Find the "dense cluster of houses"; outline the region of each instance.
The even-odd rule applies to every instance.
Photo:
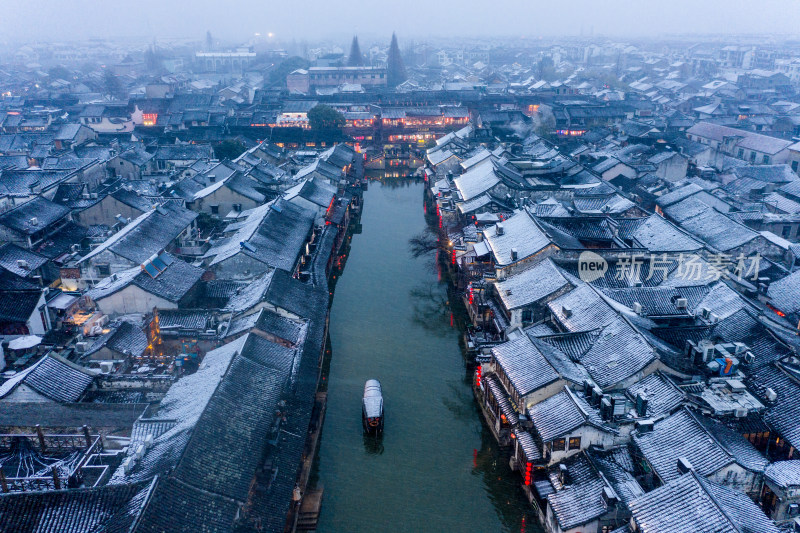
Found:
[[[475,359],[474,390],[487,423],[509,457],[524,492],[549,532],[775,531],[800,526],[800,406],[800,243],[800,53],[789,46],[592,42],[586,39],[525,43],[413,45],[401,55],[396,40],[361,50],[355,38],[348,58],[338,46],[320,45],[295,58],[258,42],[230,50],[116,45],[24,45],[2,57],[0,80],[0,529],[27,531],[282,531],[314,525],[301,512],[326,396],[316,394],[327,334],[328,274],[341,264],[348,224],[360,208],[359,183],[365,171],[381,177],[418,176],[427,181],[427,201],[436,214],[441,244],[469,317],[465,346]],[[342,115],[336,139],[313,131],[308,113],[322,103]],[[229,157],[216,155],[228,142],[241,149]]]
[[[213,145],[199,137],[178,144],[144,124],[126,126],[129,114],[110,135],[104,125],[105,111],[92,104],[48,112],[69,115],[65,122],[32,133],[13,126],[35,106],[13,97],[0,100],[3,133],[0,137],[0,470],[0,529],[7,531],[283,531],[297,524],[318,440],[325,397],[317,393],[327,334],[330,273],[339,266],[350,218],[359,211],[363,157],[346,144],[331,144],[323,150],[288,150],[267,141],[249,141],[237,158],[216,159]],[[144,141],[133,130],[144,129]]]
[[[423,174],[440,233],[440,255],[450,267],[467,311],[466,347],[475,361],[474,391],[486,421],[500,445],[510,450],[510,465],[548,532],[778,531],[800,526],[800,467],[796,413],[800,397],[800,277],[798,144],[794,125],[782,134],[773,128],[780,119],[796,124],[797,88],[785,75],[749,69],[738,72],[738,84],[688,81],[681,64],[656,62],[616,100],[585,91],[543,99],[518,123],[528,127],[503,129],[477,121],[442,138],[427,149]],[[542,127],[545,112],[554,114],[556,126]],[[720,68],[728,77],[742,67]]]

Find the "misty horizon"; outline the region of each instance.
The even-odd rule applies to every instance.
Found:
[[[549,3],[520,5],[516,2],[502,0],[491,3],[491,16],[474,16],[487,8],[486,4],[446,1],[431,3],[416,0],[381,6],[358,0],[332,10],[329,4],[316,0],[305,2],[301,13],[292,5],[248,0],[234,3],[226,13],[220,13],[220,4],[206,1],[157,2],[152,0],[136,2],[105,2],[86,0],[55,4],[40,0],[26,2],[15,1],[6,6],[0,29],[7,42],[72,41],[90,39],[185,39],[202,40],[208,30],[220,41],[239,42],[269,36],[276,44],[296,40],[348,40],[354,33],[366,40],[387,41],[394,30],[403,39],[431,40],[456,36],[531,39],[561,37],[594,36],[641,38],[645,37],[703,35],[769,35],[784,38],[799,37],[800,10],[793,0],[770,0],[759,2],[709,0],[701,2],[678,0],[667,4],[644,1],[632,4],[619,0],[612,0],[602,3],[577,0],[568,5]]]

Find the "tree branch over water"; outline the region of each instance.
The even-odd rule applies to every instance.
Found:
[[[409,247],[412,257],[419,258],[427,255],[435,251],[441,247],[438,236],[429,228],[426,229],[410,238],[409,241]]]

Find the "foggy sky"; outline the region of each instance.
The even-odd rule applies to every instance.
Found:
[[[399,37],[418,39],[454,36],[518,36],[522,37],[587,35],[638,36],[693,33],[767,33],[800,35],[800,0],[471,0],[287,0],[279,2],[266,0],[0,0],[0,41],[54,41],[120,37],[153,38],[192,38],[202,40],[207,29],[218,39],[245,42],[257,32],[265,35],[272,32],[276,40],[307,39],[311,41],[355,34],[382,36],[397,30]]]

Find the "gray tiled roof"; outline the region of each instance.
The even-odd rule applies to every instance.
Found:
[[[321,207],[327,208],[336,192],[336,188],[333,186],[318,179],[311,179],[305,181],[298,193],[299,196]]]
[[[210,145],[188,144],[180,145],[166,145],[158,147],[154,155],[155,160],[178,160],[176,161],[207,159],[213,158],[213,150]]]
[[[684,252],[700,250],[703,246],[702,242],[692,237],[687,233],[659,215],[654,214],[646,218],[636,219],[623,219],[619,221],[619,237],[625,239],[633,239],[640,247],[645,248],[653,253],[678,252]]]
[[[701,416],[685,408],[655,424],[654,430],[634,437],[635,442],[658,475],[665,483],[679,477],[677,462],[679,457],[686,457],[700,475],[708,476],[731,464],[736,463],[751,470],[762,471],[768,462],[740,435],[735,435],[729,430],[724,434],[722,426],[712,421],[701,420]]]
[[[185,451],[173,474],[179,479],[194,486],[243,502],[246,498],[257,465],[261,462],[269,429],[274,420],[277,403],[280,399],[288,370],[277,372],[245,357],[238,357],[234,361],[200,417]],[[246,344],[242,353],[252,348]]]
[[[140,357],[148,347],[148,339],[144,332],[138,327],[128,322],[123,322],[111,327],[111,331],[103,335],[93,342],[84,355],[85,357],[99,350],[105,346],[114,351],[121,354],[125,354],[131,357]]]
[[[781,279],[771,283],[768,289],[767,294],[770,298],[774,306],[785,313],[789,314],[798,313],[800,310],[800,270]]]
[[[504,230],[503,235],[497,235],[497,224],[484,230],[485,239],[491,250],[498,265],[507,265],[514,262],[511,255],[512,249],[516,249],[518,254],[518,260],[524,259],[542,250],[550,244],[550,240],[536,224],[526,211],[520,211],[501,223]]]
[[[787,488],[800,486],[800,460],[789,460],[785,461],[779,461],[772,463],[765,468],[765,477],[780,487]]]
[[[584,399],[572,392],[569,388],[565,387],[561,392],[533,406],[529,410],[530,417],[538,434],[543,442],[548,442],[565,435],[584,424],[590,424],[600,429],[606,430],[597,410],[586,403]]]
[[[492,354],[497,364],[501,367],[519,395],[523,396],[558,380],[559,376],[542,353],[526,335],[501,344],[492,348]]]
[[[687,231],[702,240],[716,250],[726,252],[757,238],[759,234],[747,227],[734,221],[696,198],[689,198],[665,208],[665,213]]]
[[[506,309],[511,310],[538,302],[569,284],[568,280],[563,276],[560,270],[551,260],[547,259],[531,268],[508,277],[505,281],[496,282],[496,289]]]
[[[255,326],[257,329],[289,342],[294,345],[300,341],[304,331],[304,323],[293,320],[263,308],[256,321]]]
[[[615,319],[616,313],[588,284],[579,284],[575,289],[558,297],[548,303],[548,307],[555,318],[566,330],[574,332],[590,330],[605,326]]]
[[[236,501],[190,485],[172,477],[157,479],[157,485],[141,517],[134,530],[137,533],[163,533],[167,531],[178,533],[220,533],[232,531],[235,516],[240,506]]]
[[[775,403],[769,406],[764,416],[764,420],[784,439],[796,448],[800,447],[800,426],[797,422],[800,418],[800,385],[776,364],[776,363],[765,365],[751,374],[749,382],[760,394],[763,399],[765,389],[770,388],[778,394]]]
[[[635,303],[641,304],[641,314],[650,317],[685,316],[693,312],[710,290],[706,285],[697,287],[634,287],[619,289],[602,289],[602,293],[631,309]],[[678,309],[675,303],[678,298],[685,298],[688,304],[685,309]]]
[[[0,216],[0,225],[26,235],[30,235],[43,229],[67,216],[70,211],[67,207],[57,204],[40,196],[38,196],[27,202],[7,211]]]
[[[502,415],[505,415],[509,424],[513,426],[516,425],[519,421],[518,415],[512,406],[505,390],[496,377],[492,373],[485,376],[485,383],[497,402]]]
[[[693,183],[688,185],[681,187],[659,197],[657,201],[658,204],[663,207],[671,205],[678,202],[703,190],[703,187]]]
[[[518,428],[513,430],[513,432],[527,459],[532,462],[538,461],[542,458],[541,453],[532,436],[529,432]]]
[[[1,531],[8,532],[67,533],[91,532],[118,533],[130,531],[146,504],[154,483],[153,479],[138,483],[66,490],[38,492],[19,492],[0,495],[0,514],[2,518]]]
[[[685,399],[685,394],[664,375],[659,372],[656,372],[635,383],[626,390],[629,397],[635,400],[637,393],[643,393],[648,401],[646,416],[651,417],[656,417],[669,414],[679,406]]]
[[[683,533],[688,531],[726,533],[778,533],[777,526],[766,517],[761,509],[743,493],[711,483],[692,471],[674,479],[670,482],[634,500],[630,505],[633,517],[642,533]]]
[[[205,310],[168,310],[159,310],[159,329],[163,331],[166,330],[187,330],[202,331],[208,328],[213,313]]]
[[[168,202],[139,216],[102,244],[80,260],[80,262],[87,261],[107,249],[115,254],[134,262],[141,264],[153,255],[165,249],[197,218],[198,214],[172,202]]]
[[[35,312],[42,295],[41,289],[26,281],[12,274],[5,273],[0,279],[0,320],[8,322],[25,324]],[[11,286],[11,282],[21,290],[16,290],[17,287]]]
[[[281,199],[253,210],[247,221],[235,234],[217,243],[205,254],[205,258],[211,258],[211,265],[221,262],[239,253],[243,254],[272,267],[291,270],[297,261],[315,218],[314,213],[290,202]],[[240,242],[246,242],[248,247],[241,246]]]
[[[611,387],[642,371],[651,363],[657,359],[655,349],[641,333],[622,317],[616,316],[610,323],[600,329],[599,334],[596,339],[580,357],[580,361],[597,385],[604,389]]]
[[[601,471],[614,490],[626,506],[632,500],[644,494],[644,490],[635,478],[636,471],[635,462],[628,446],[618,446],[606,450],[590,449],[589,454],[596,468]]]
[[[1,397],[6,395],[23,383],[49,399],[59,402],[75,402],[79,400],[94,381],[94,375],[84,370],[80,367],[56,355],[49,354],[44,356],[34,365],[22,373],[18,374],[16,379],[10,380],[3,384]]]
[[[57,185],[75,174],[75,169],[65,170],[47,170],[27,169],[25,170],[5,170],[0,173],[0,192],[5,194],[14,195],[26,195],[30,194],[31,190],[46,190]]]
[[[104,279],[87,292],[87,296],[96,301],[103,299],[131,285],[136,286],[145,291],[168,301],[178,303],[197,284],[204,273],[204,269],[194,266],[179,259],[173,258],[173,260],[155,279],[145,270],[138,266],[116,274],[116,278],[110,277]]]
[[[608,509],[601,494],[606,484],[584,454],[580,454],[576,458],[566,461],[570,476],[570,484],[547,496],[548,504],[552,509],[561,530],[569,530],[592,521],[605,513]]]

